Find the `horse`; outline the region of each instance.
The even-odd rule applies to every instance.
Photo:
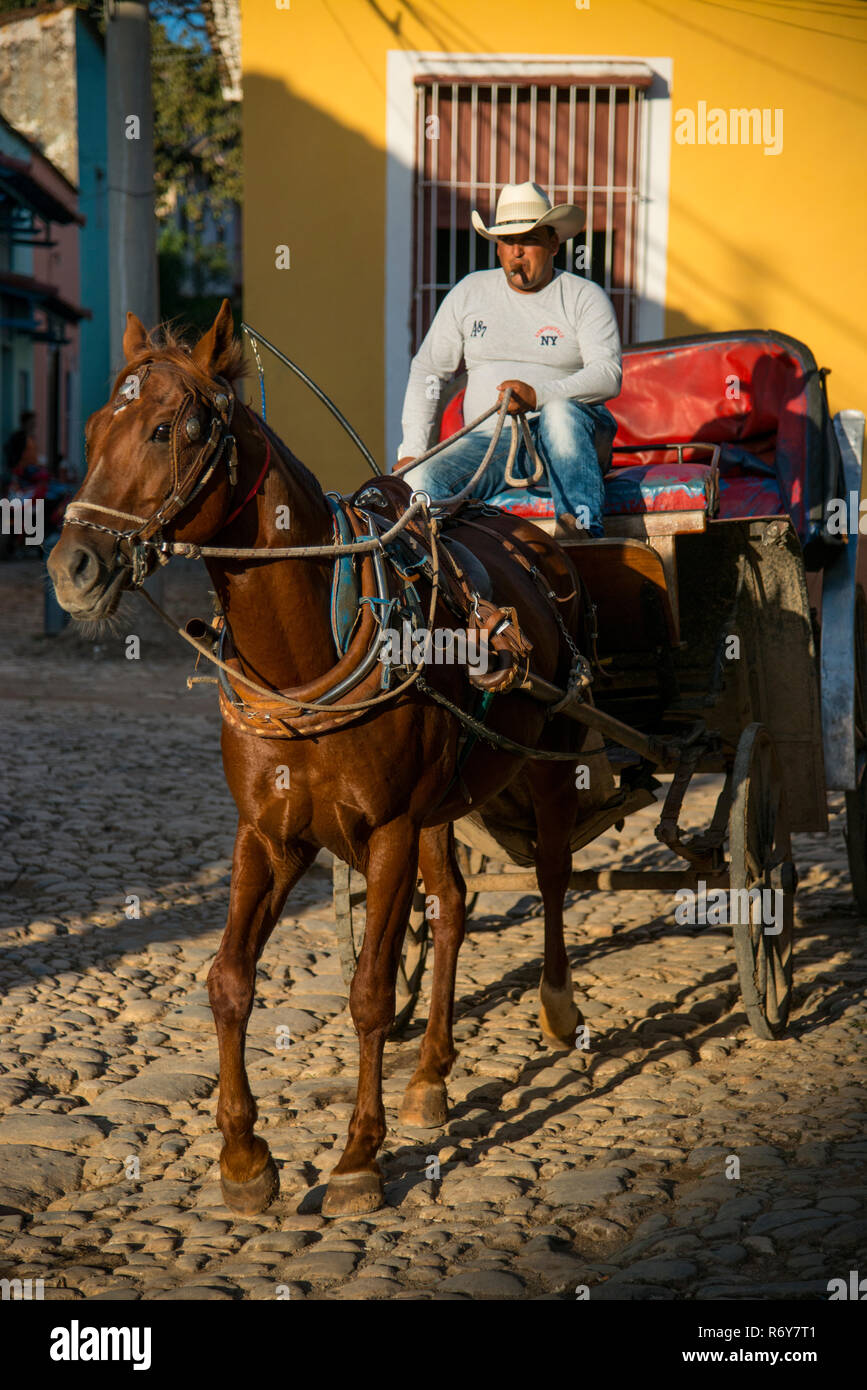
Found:
[[[456,706],[467,700],[467,673],[446,663],[427,668],[427,694],[413,684],[351,717],[312,713],[312,732],[265,738],[224,716],[221,744],[224,773],[238,812],[227,923],[207,980],[219,1048],[220,1173],[224,1203],[239,1214],[263,1211],[279,1192],[279,1176],[265,1139],[255,1133],[257,1110],[244,1065],[245,1033],[253,1002],[256,966],[292,889],[323,848],[367,877],[366,930],[348,1000],[359,1046],[357,1092],[344,1150],[327,1184],[321,1211],[331,1217],[369,1213],[385,1203],[378,1153],[387,1134],[382,1094],[382,1052],[394,1018],[396,974],[418,874],[439,908],[431,920],[434,954],[431,1005],[417,1063],[399,1112],[403,1124],[435,1129],[447,1121],[447,1075],[456,1058],[452,1029],[457,955],[465,930],[465,885],[457,862],[453,823],[469,809],[495,812],[519,791],[535,817],[535,868],[544,910],[544,961],[540,984],[539,1026],[551,1047],[572,1048],[582,1016],[576,1004],[564,941],[563,907],[571,869],[570,833],[594,797],[575,775],[586,731],[555,716],[518,686],[493,697],[486,727],[526,750],[557,749],[568,726],[575,747],[572,761],[542,761],[478,738],[458,769],[462,726],[450,708],[429,696],[433,689]],[[124,591],[135,588],[171,553],[203,547],[263,550],[262,558],[210,554],[205,561],[231,632],[239,672],[268,691],[291,691],[312,704],[342,668],[330,621],[332,560],[326,555],[269,558],[268,548],[332,545],[332,513],[317,479],[238,394],[245,363],[226,300],[209,328],[193,344],[165,329],[150,333],[129,313],[122,345],[126,361],[106,402],[85,424],[87,470],[48,564],[58,601],[78,623],[99,624],[111,618]],[[576,574],[564,550],[533,524],[500,513],[473,530],[457,514],[451,534],[470,548],[490,574],[498,603],[511,605],[532,648],[534,673],[564,687],[582,627]],[[450,614],[437,594],[435,620],[448,625]],[[419,576],[419,593],[431,600],[431,581]],[[533,557],[533,566],[516,564],[515,551]]]

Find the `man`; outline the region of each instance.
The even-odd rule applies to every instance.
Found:
[[[399,469],[427,450],[441,383],[453,376],[463,356],[468,376],[463,415],[467,423],[512,389],[509,413],[526,412],[535,448],[545,467],[561,533],[585,530],[590,536],[603,536],[603,468],[608,466],[616,422],[603,403],[620,393],[621,349],[614,308],[603,290],[590,280],[554,269],[553,260],[561,241],[574,236],[584,224],[584,210],[569,204],[552,206],[541,186],[531,183],[505,186],[498,200],[494,225],[488,228],[474,210],[472,224],[485,239],[496,241],[500,269],[471,273],[447,294],[411,366],[404,404]],[[401,472],[410,486],[438,498],[458,493],[477,469],[489,444],[496,418],[492,416],[469,434],[419,466]],[[477,497],[488,499],[504,489],[511,430],[507,424],[485,474],[473,490]],[[533,466],[522,438],[513,471],[515,477],[532,478]]]

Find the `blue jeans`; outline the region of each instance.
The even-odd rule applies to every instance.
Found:
[[[546,477],[532,487],[532,492],[550,490],[557,516],[570,513],[593,536],[603,536],[604,474],[610,465],[610,449],[618,424],[604,405],[590,405],[573,400],[558,399],[543,406],[536,417],[528,421],[535,448],[546,470]],[[422,464],[405,469],[401,475],[413,489],[423,489],[435,499],[449,497],[460,491],[478,467],[490,442],[490,434],[476,430]],[[487,469],[473,489],[473,495],[484,501],[507,489],[505,471],[512,431],[507,421]],[[521,434],[513,472],[517,478],[532,478],[533,466]]]

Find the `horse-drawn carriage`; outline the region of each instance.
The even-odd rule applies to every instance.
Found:
[[[867,562],[858,529],[864,415],[849,410],[830,419],[822,371],[805,345],[777,333],[750,332],[675,339],[625,349],[622,393],[610,406],[619,423],[607,481],[604,539],[561,540],[592,599],[596,616],[594,703],[599,715],[596,738],[616,776],[599,808],[574,828],[573,852],[655,800],[655,770],[671,772],[656,835],[672,854],[672,867],[658,870],[572,871],[572,890],[734,890],[732,928],[743,1001],[753,1028],[763,1038],[777,1037],[785,1027],[791,998],[794,895],[798,877],[791,853],[791,833],[827,831],[827,790],[845,791],[849,864],[857,906],[867,913],[867,723],[865,719]],[[469,903],[482,892],[535,890],[532,811],[515,801],[509,819],[471,812],[455,824]],[[342,965],[351,980],[364,931],[365,879],[335,859],[333,887]],[[395,1030],[407,1024],[419,993],[429,940],[424,897],[419,887],[408,926],[399,973]],[[677,824],[691,776],[705,771],[725,774],[712,819],[704,833],[687,838]],[[492,503],[554,533],[554,506],[543,482],[496,495]],[[444,410],[440,438],[450,437],[463,424],[460,394]],[[781,911],[768,923],[758,890],[773,891]]]
[[[867,911],[867,723],[865,719],[865,579],[859,564],[860,457],[865,417],[850,411],[830,421],[820,372],[802,344],[764,332],[638,346],[626,352],[617,444],[608,475],[606,536],[554,544],[551,499],[531,485],[482,505],[467,495],[437,501],[381,476],[349,498],[326,496],[311,472],[236,393],[244,362],[227,301],[196,345],[153,338],[132,314],[123,340],[127,366],[86,428],[91,464],[48,565],[61,606],[88,623],[111,617],[124,590],[138,590],[219,674],[224,770],[239,813],[226,932],[207,979],[220,1047],[221,1182],[226,1204],[246,1214],[264,1209],[279,1189],[278,1170],[261,1135],[243,1056],[258,959],[292,889],[323,847],[335,856],[335,903],[359,1051],[359,1086],[345,1150],[330,1177],[322,1211],[331,1216],[375,1211],[385,1199],[377,1155],[386,1133],[381,1081],[382,1048],[389,1025],[407,1021],[420,988],[428,922],[412,896],[419,864],[426,890],[444,909],[433,922],[434,982],[425,1037],[400,1110],[404,1124],[438,1127],[447,1117],[455,972],[465,913],[451,827],[456,821],[470,893],[539,886],[546,915],[539,1026],[554,1046],[573,1047],[580,1022],[562,930],[566,889],[727,890],[744,1005],[759,1036],[776,1037],[785,1026],[791,997],[794,867],[790,832],[826,830],[828,788],[846,792],[851,873],[859,906]],[[656,799],[656,771],[671,773],[656,834],[675,864],[662,871],[572,871],[572,854]],[[219,600],[216,621],[180,628],[142,587],[148,575],[175,556],[206,561]],[[496,664],[488,671],[391,653],[391,615],[409,613],[414,637],[454,618],[490,638]],[[705,832],[687,836],[678,823],[689,780],[698,772],[724,773],[715,811]],[[344,860],[367,874],[366,912],[358,886]],[[507,417],[506,393],[487,460]],[[277,518],[292,516],[289,546]]]

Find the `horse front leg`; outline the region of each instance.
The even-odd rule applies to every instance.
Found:
[[[394,1020],[397,970],[416,881],[418,857],[418,829],[406,823],[392,823],[371,835],[367,873],[367,908],[364,938],[350,992],[350,1007],[359,1042],[359,1070],[356,1103],[349,1125],[346,1147],[330,1178],[322,1206],[322,1215],[330,1217],[364,1214],[379,1209],[383,1204],[382,1175],[375,1158],[387,1132],[382,1096],[382,1060],[385,1041]]]
[[[570,1049],[576,1047],[576,1031],[584,1019],[573,998],[573,985],[564,939],[563,908],[572,868],[571,839],[579,800],[575,785],[574,768],[564,764],[536,763],[527,774],[537,827],[535,858],[536,875],[543,903],[545,931],[543,970],[540,983],[540,1027],[546,1041],[557,1049]]]
[[[279,1175],[266,1142],[253,1133],[258,1111],[248,1081],[245,1064],[245,1036],[254,996],[256,964],[282,910],[287,894],[315,857],[315,848],[299,844],[287,846],[282,857],[276,863],[251,825],[240,823],[235,842],[228,920],[221,943],[208,976],[208,990],[218,1038],[220,1073],[217,1121],[225,1142],[220,1157],[222,1195],[227,1206],[248,1215],[264,1210],[279,1192]]]
[[[420,840],[420,864],[426,895],[435,899],[431,925],[434,947],[434,965],[430,1012],[421,1047],[418,1065],[409,1083],[401,1106],[400,1119],[403,1124],[421,1128],[437,1128],[446,1123],[448,1102],[445,1080],[456,1058],[453,1037],[453,1014],[456,970],[459,950],[464,937],[466,893],[464,881],[457,862],[453,826],[448,825],[423,831]]]

